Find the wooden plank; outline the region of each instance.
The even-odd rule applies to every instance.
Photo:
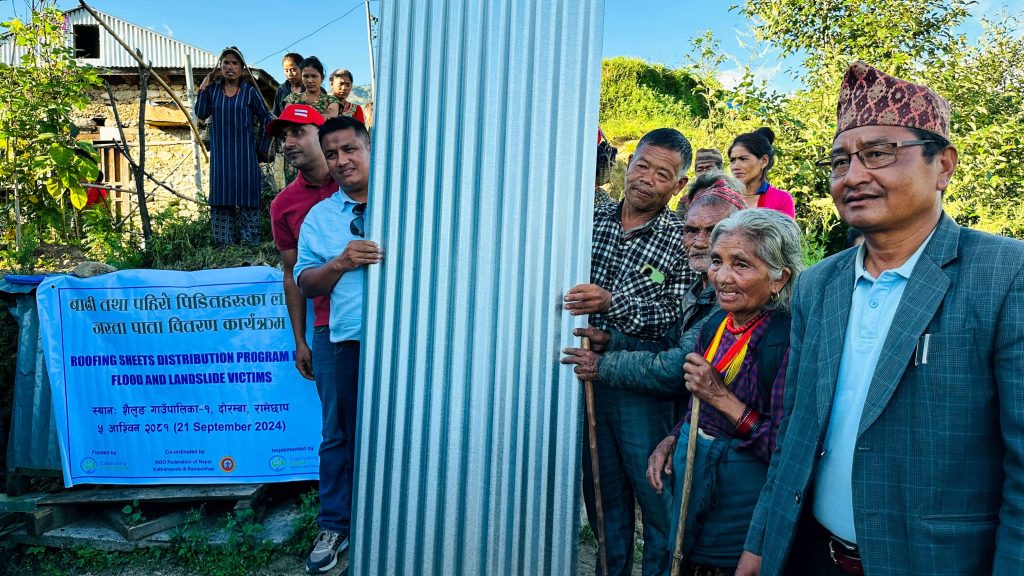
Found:
[[[0,535],[6,534],[16,528],[18,524],[19,516],[18,514],[10,513],[0,513]]]
[[[261,516],[265,507],[266,484],[259,485],[259,489],[249,498],[240,498],[233,509],[237,512],[242,510],[251,509],[256,513],[257,517]]]
[[[127,525],[125,515],[120,509],[106,509],[104,513],[104,517],[112,527],[128,540],[133,541],[185,524],[188,520],[190,511],[184,510],[170,513],[151,520],[143,521],[133,526]]]
[[[42,507],[35,510],[24,515],[27,530],[30,535],[39,536],[49,531],[67,524],[77,519],[80,515],[78,509],[73,506],[54,506],[52,507]]]
[[[0,516],[4,513],[25,512],[30,512],[36,509],[38,501],[47,495],[45,492],[34,492],[36,493],[27,494],[20,496],[8,496],[5,494],[0,494]]]
[[[157,502],[182,502],[196,500],[228,500],[251,499],[265,489],[263,484],[240,484],[236,485],[211,485],[194,486],[190,485],[174,486],[105,488],[98,489],[76,490],[46,496],[37,503],[40,505],[74,503],[93,504],[131,502],[135,500]]]
[[[139,542],[129,542],[99,518],[86,516],[81,519],[63,527],[58,530],[53,530],[40,536],[31,535],[25,530],[16,530],[6,536],[9,541],[22,544],[60,548],[73,548],[85,546],[101,550],[128,552],[138,547],[148,545],[146,539]]]

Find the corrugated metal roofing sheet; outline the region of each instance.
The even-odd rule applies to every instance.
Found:
[[[107,14],[97,11],[107,24],[131,47],[140,49],[144,57],[153,67],[180,68],[184,66],[184,53],[191,53],[193,66],[197,68],[211,68],[216,66],[218,55]],[[64,12],[68,45],[74,46],[74,25],[89,25],[99,27],[99,58],[80,58],[78,62],[106,68],[127,67],[135,68],[138,64],[116,40],[82,7]],[[4,42],[0,38],[0,62],[17,65],[26,47],[14,47],[11,42]],[[13,59],[11,53],[14,49]]]
[[[0,299],[19,324],[19,328],[11,422],[11,427],[8,438],[6,468],[10,471],[21,469],[61,471],[61,466],[52,406],[51,392],[39,335],[39,322],[35,299],[35,288],[22,285],[12,285],[0,279]]]
[[[589,278],[603,11],[603,1],[437,0],[426,2],[382,2],[379,98],[374,133],[368,236],[384,246],[385,262],[368,273],[352,551],[353,574],[574,574],[578,547],[580,455],[582,435],[581,389],[571,370],[558,364],[559,350],[572,342],[573,319],[561,310],[561,297],[570,287]]]

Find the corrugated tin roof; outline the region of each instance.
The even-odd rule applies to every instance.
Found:
[[[580,461],[582,433],[581,388],[570,369],[558,364],[560,348],[572,344],[574,320],[561,309],[561,297],[571,286],[589,280],[603,12],[603,1],[439,0],[382,3],[380,70],[368,218],[369,237],[381,243],[387,258],[368,272],[351,563],[354,574],[574,574],[578,547]]]
[[[21,284],[11,284],[0,278],[0,303],[6,306],[19,325],[18,341],[10,431],[7,440],[7,454],[6,465],[8,472],[20,469],[61,471],[61,465],[52,404],[51,390],[46,369],[39,331],[39,321],[35,298],[35,287]]]
[[[193,66],[211,68],[216,66],[218,55],[96,10],[106,23],[131,47],[140,49],[145,59],[154,67],[183,68],[185,53],[191,53]],[[81,7],[64,12],[68,46],[74,46],[74,34],[75,26],[98,26],[99,42],[99,58],[79,58],[78,62],[101,67],[137,67],[137,63],[119,43],[83,8]],[[14,47],[11,42],[1,42],[0,47],[0,61],[17,65],[19,58],[25,52],[25,47]]]

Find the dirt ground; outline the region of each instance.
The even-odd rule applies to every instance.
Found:
[[[133,565],[114,570],[108,570],[97,572],[90,571],[78,572],[75,576],[190,576],[187,571],[179,567],[169,566]],[[305,576],[304,559],[291,556],[280,556],[271,562],[269,566],[252,572],[252,576]],[[578,576],[593,576],[596,572],[595,556],[596,548],[590,545],[581,544],[577,572]],[[348,558],[346,553],[334,569],[326,573],[327,576],[340,576],[348,565]],[[633,576],[641,576],[641,566],[635,563],[632,573]]]

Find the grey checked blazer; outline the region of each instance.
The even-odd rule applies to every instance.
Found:
[[[854,520],[866,575],[1024,575],[1024,242],[962,228],[945,214],[910,277],[870,385],[859,429],[853,467]],[[827,430],[852,296],[855,250],[847,250],[810,268],[799,279],[794,300],[786,408],[789,414],[781,425],[777,449],[748,534],[746,550],[762,555],[762,575],[780,575],[792,546],[796,525],[812,497],[814,472]],[[925,336],[929,340],[927,362],[922,362]]]

